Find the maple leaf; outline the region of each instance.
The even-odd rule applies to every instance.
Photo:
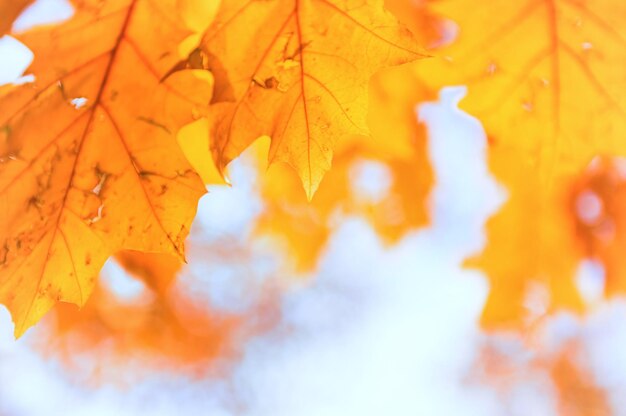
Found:
[[[205,67],[211,70],[215,77],[214,102],[223,104],[215,105],[212,112],[213,138],[211,142],[213,156],[220,171],[260,136],[267,135],[272,138],[269,154],[269,162],[284,161],[294,168],[301,177],[307,196],[311,198],[325,173],[330,167],[334,147],[341,138],[354,134],[367,135],[368,82],[373,73],[383,67],[405,63],[424,56],[409,32],[383,9],[381,0],[271,0],[267,1],[237,0],[223,3],[213,23],[205,33],[200,45]],[[197,67],[198,53],[194,51],[187,65]]]
[[[211,85],[195,71],[182,71],[161,82],[168,69],[179,60],[178,44],[191,33],[177,16],[176,1],[128,0],[86,0],[78,3],[75,16],[61,26],[37,28],[16,37],[34,51],[35,59],[28,71],[37,77],[34,84],[4,87],[0,92],[0,191],[2,203],[0,226],[0,300],[12,312],[17,337],[35,323],[59,300],[83,305],[91,292],[99,270],[109,255],[122,248],[183,255],[183,243],[196,209],[197,200],[206,191],[177,145],[175,134],[179,126],[192,120],[193,109],[210,101]]]
[[[626,66],[618,64],[626,60],[626,3],[620,0],[605,0],[590,2],[579,0],[499,0],[479,3],[469,0],[444,0],[432,2],[433,10],[455,21],[459,25],[458,37],[452,45],[437,52],[445,59],[434,59],[422,68],[428,82],[435,86],[468,84],[468,94],[460,106],[482,121],[494,146],[510,146],[528,155],[536,168],[541,170],[544,183],[549,184],[552,177],[561,173],[578,171],[596,154],[624,154],[623,138],[626,133],[626,97],[622,92],[626,79]]]
[[[490,166],[497,179],[508,187],[510,199],[488,223],[488,244],[482,255],[469,262],[487,272],[492,287],[482,318],[483,325],[509,325],[528,313],[523,306],[529,284],[534,280],[546,285],[551,298],[549,309],[567,308],[580,311],[583,307],[572,279],[580,261],[584,258],[584,251],[575,233],[577,218],[570,206],[566,190],[595,154],[624,154],[626,149],[621,143],[626,130],[626,98],[613,86],[626,85],[626,67],[615,64],[626,59],[626,32],[622,20],[626,13],[626,5],[618,0],[609,0],[591,3],[577,0],[526,0],[513,2],[501,0],[477,4],[466,0],[443,0],[431,3],[433,10],[454,20],[459,26],[458,37],[454,43],[439,52],[444,58],[426,64],[418,69],[429,75],[424,78],[432,86],[468,84],[468,97],[461,102],[461,107],[482,120],[489,138]]]
[[[34,2],[34,0],[8,0],[0,2],[0,36],[6,33],[10,32],[13,23],[26,8]]]

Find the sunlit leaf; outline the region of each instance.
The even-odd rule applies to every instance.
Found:
[[[213,127],[212,152],[217,165],[221,170],[261,135],[272,137],[268,160],[285,162],[294,168],[302,180],[307,196],[311,198],[325,173],[330,169],[333,150],[341,139],[354,134],[367,135],[368,82],[373,73],[383,67],[405,63],[423,56],[409,31],[397,23],[396,19],[383,9],[381,1],[287,0],[254,1],[239,0],[224,2],[213,24],[205,33],[200,47],[204,66],[211,70],[215,77],[215,102],[220,104],[213,107]],[[199,53],[193,52],[188,65],[193,67]]]
[[[161,79],[179,57],[178,44],[191,33],[177,17],[175,1],[129,0],[99,1],[81,1],[74,17],[61,25],[33,30],[18,36],[35,54],[35,59],[28,71],[36,77],[36,83],[5,87],[0,93],[0,191],[2,206],[0,225],[1,262],[0,271],[0,301],[11,310],[18,336],[35,323],[59,300],[84,305],[92,290],[98,271],[109,255],[121,248],[183,255],[183,243],[204,187],[178,147],[175,134],[181,125],[191,121],[194,108],[206,105],[210,98],[212,85],[193,71],[181,71],[162,83]]]
[[[448,47],[436,52],[440,57],[422,66],[428,82],[434,85],[468,84],[468,94],[461,107],[484,122],[492,147],[513,148],[527,156],[531,167],[541,172],[543,185],[548,186],[553,178],[563,172],[574,172],[582,168],[596,154],[626,154],[622,139],[626,131],[626,96],[622,93],[626,85],[626,67],[618,63],[626,61],[626,3],[620,0],[602,0],[590,2],[578,0],[499,0],[479,3],[469,0],[444,0],[432,2],[434,10],[455,22],[458,27],[457,39]]]

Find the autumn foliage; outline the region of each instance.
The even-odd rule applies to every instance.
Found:
[[[184,243],[206,184],[226,183],[229,163],[258,140],[259,191],[266,204],[254,232],[280,242],[297,271],[313,270],[331,232],[335,211],[364,215],[386,243],[393,244],[410,231],[430,223],[427,198],[435,180],[427,154],[427,132],[416,116],[417,105],[435,99],[441,87],[466,84],[467,94],[460,107],[483,123],[489,142],[489,169],[507,193],[507,200],[486,225],[487,246],[464,263],[485,273],[491,289],[480,321],[485,328],[527,330],[535,323],[524,305],[531,286],[540,285],[550,292],[547,315],[564,309],[582,314],[587,310],[574,281],[580,262],[595,259],[606,268],[606,298],[626,292],[626,257],[621,254],[626,240],[626,178],[622,156],[626,156],[626,3],[621,0],[495,0],[491,1],[439,0],[416,2],[401,0],[223,0],[220,4],[198,0],[76,0],[74,16],[64,22],[10,33],[11,23],[31,1],[0,0],[0,31],[9,33],[35,53],[28,71],[35,81],[0,86],[0,302],[10,310],[19,337],[60,301],[84,307],[79,313],[58,309],[60,337],[81,327],[92,338],[124,332],[124,342],[147,349],[159,344],[183,360],[209,358],[182,346],[216,342],[214,353],[241,322],[235,315],[217,322],[197,311],[173,307],[170,287],[185,257]],[[146,282],[153,292],[150,312],[133,310],[140,320],[122,328],[111,323],[130,306],[112,306],[96,279],[105,261],[114,254],[123,266]],[[389,194],[374,201],[353,192],[349,185],[351,168],[361,159],[384,163],[392,174]],[[568,358],[569,350],[553,356],[547,365],[559,384],[580,378]],[[193,319],[208,331],[192,334],[182,322]],[[575,385],[572,389],[593,391],[594,401],[603,401],[592,385]]]

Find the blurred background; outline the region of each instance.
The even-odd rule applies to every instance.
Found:
[[[432,171],[390,156],[386,161],[367,152],[347,151],[336,156],[337,173],[325,179],[311,207],[299,200],[280,200],[284,190],[299,186],[297,178],[286,180],[283,166],[266,168],[262,156],[268,145],[263,139],[229,167],[230,186],[213,184],[202,199],[187,245],[187,265],[166,257],[124,251],[104,265],[98,288],[84,309],[62,304],[16,342],[9,312],[0,306],[0,415],[158,415],[181,414],[241,415],[626,415],[626,303],[621,299],[603,301],[604,272],[600,263],[582,261],[575,282],[590,312],[581,317],[566,313],[547,313],[549,295],[541,285],[528,291],[524,303],[528,324],[524,329],[484,330],[479,323],[490,287],[483,273],[462,267],[465,259],[485,247],[484,223],[507,200],[507,192],[489,174],[486,153],[487,140],[479,122],[456,108],[466,89],[459,85],[434,93],[430,99],[402,114],[421,127],[418,158],[429,160]],[[0,39],[0,83],[18,82],[33,55],[10,35]],[[71,18],[73,7],[63,0],[39,0],[14,23],[15,30]],[[347,199],[338,201],[327,183],[342,187]],[[391,100],[408,88],[402,84],[385,97]]]

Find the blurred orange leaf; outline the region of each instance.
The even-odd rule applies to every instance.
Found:
[[[566,345],[550,366],[550,374],[557,388],[557,394],[559,406],[559,414],[565,416],[607,416],[613,414],[610,407],[607,392],[594,383],[592,375],[585,371],[576,360],[576,343],[570,345]]]
[[[626,161],[622,158],[598,157],[592,161],[584,173],[577,178],[570,188],[571,201],[570,205],[572,214],[577,217],[576,238],[581,241],[586,257],[600,262],[604,268],[605,280],[604,293],[606,297],[626,294],[626,262],[624,262],[623,249],[626,245],[626,173],[624,168]]]
[[[192,371],[206,371],[202,364],[208,364],[218,357],[224,357],[231,348],[231,339],[240,324],[240,317],[218,313],[198,306],[184,295],[169,285],[180,271],[180,261],[174,256],[166,254],[145,253],[134,251],[119,252],[116,258],[132,275],[146,283],[148,287],[141,297],[130,302],[122,302],[104,285],[98,285],[93,295],[79,312],[74,305],[60,304],[54,310],[51,336],[41,348],[61,357],[66,365],[76,365],[75,356],[86,353],[104,355],[95,360],[119,360],[124,363],[135,357],[142,357],[153,370],[166,369],[170,366],[177,371],[186,371],[185,365]]]
[[[442,39],[445,35],[445,29],[442,20],[430,10],[429,3],[430,0],[384,0],[385,7],[403,24],[411,31],[419,43],[427,47],[433,47],[441,43]]]
[[[161,294],[165,293],[172,283],[183,264],[179,257],[168,254],[144,253],[131,250],[123,250],[115,255],[115,260],[131,274],[141,279],[154,291]]]
[[[490,218],[487,224],[487,243],[481,254],[466,261],[467,266],[480,268],[485,272],[490,284],[490,291],[480,320],[484,327],[492,328],[522,327],[528,323],[526,319],[533,314],[532,307],[538,305],[540,314],[563,308],[582,312],[583,305],[575,284],[574,277],[584,253],[580,242],[576,237],[577,218],[572,210],[569,189],[573,180],[561,177],[550,192],[542,192],[540,172],[530,166],[528,160],[512,150],[493,149],[489,156],[490,168],[509,189],[508,199],[497,214]],[[529,297],[533,288],[539,290],[537,302],[533,302]],[[541,290],[547,291],[545,300]]]
[[[511,154],[494,156],[492,152],[491,168],[510,189],[509,199],[502,208],[487,224],[488,243],[482,253],[467,261],[467,265],[484,269],[491,284],[490,292],[482,317],[482,322],[486,327],[516,326],[523,325],[530,312],[525,305],[534,282],[540,284],[547,289],[547,312],[563,308],[580,312],[585,308],[575,281],[581,261],[588,259],[599,261],[605,269],[604,295],[608,297],[626,293],[626,267],[622,253],[626,237],[626,178],[623,158],[598,157],[576,175],[561,176],[550,191],[538,192],[541,187],[539,173]]]
[[[557,348],[532,343],[524,346],[524,354],[520,354],[519,344],[503,342],[504,338],[500,339],[496,338],[484,345],[480,353],[472,376],[493,386],[505,402],[515,397],[515,391],[521,386],[527,386],[550,379],[552,386],[546,384],[542,391],[548,396],[556,395],[557,414],[567,416],[602,416],[612,414],[608,395],[598,383],[587,367],[583,339],[578,337],[564,340]]]

